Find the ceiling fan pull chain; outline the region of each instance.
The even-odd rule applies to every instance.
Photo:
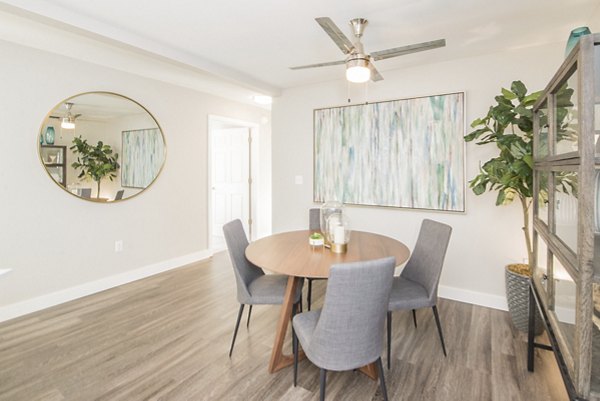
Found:
[[[350,103],[351,103],[350,88],[350,82],[348,81],[346,81],[347,91],[347,102]]]

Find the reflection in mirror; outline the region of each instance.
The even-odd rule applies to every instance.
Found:
[[[72,97],[61,102],[49,113],[43,122],[39,138],[39,152],[40,158],[48,174],[57,184],[70,193],[83,199],[101,202],[110,202],[133,197],[151,185],[161,171],[165,158],[165,147],[163,134],[157,122],[149,112],[133,100],[116,94],[105,92],[91,92]]]

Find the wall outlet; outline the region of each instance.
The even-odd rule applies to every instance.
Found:
[[[295,184],[298,185],[302,185],[303,183],[303,176],[301,175],[296,175],[295,178]]]
[[[116,240],[115,243],[115,252],[122,252],[123,250],[123,241],[121,240]]]

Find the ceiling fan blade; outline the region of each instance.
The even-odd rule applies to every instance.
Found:
[[[370,55],[373,60],[380,60],[404,55],[422,51],[429,50],[445,46],[446,44],[445,39],[441,39],[439,40],[431,41],[399,47],[380,51],[372,52]]]
[[[353,43],[348,39],[331,19],[327,17],[319,17],[315,19],[317,22],[325,31],[336,44],[344,54],[349,54],[354,48]]]
[[[293,70],[304,69],[311,68],[328,66],[339,65],[343,64],[347,61],[344,60],[340,60],[342,61],[327,62],[323,63],[319,63],[307,65],[291,67],[288,67]]]
[[[371,79],[374,83],[375,82],[385,79],[383,77],[378,71],[375,67],[373,63],[370,62],[369,64],[369,68],[371,72]]]

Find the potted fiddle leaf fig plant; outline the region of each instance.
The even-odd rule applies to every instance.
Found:
[[[100,198],[100,190],[101,182],[104,178],[108,178],[112,181],[116,176],[115,172],[120,168],[118,161],[118,154],[114,153],[110,145],[107,145],[100,141],[94,146],[87,143],[87,139],[82,139],[81,136],[73,138],[73,144],[70,148],[77,157],[77,160],[70,165],[75,169],[81,170],[78,176],[79,179],[86,177],[90,178],[97,183],[97,194],[96,198]]]
[[[528,264],[511,264],[506,266],[505,273],[507,297],[509,309],[514,325],[522,331],[528,331],[528,290],[533,260],[533,250],[530,226],[530,215],[533,193],[533,106],[543,92],[527,93],[527,87],[520,81],[514,81],[509,89],[502,88],[501,93],[495,97],[496,104],[490,107],[484,117],[475,119],[470,126],[475,130],[465,136],[465,142],[476,141],[477,145],[494,144],[498,149],[498,155],[481,165],[479,174],[468,183],[477,196],[489,191],[497,191],[496,205],[507,205],[517,199],[521,205],[523,216],[523,230],[528,260]],[[570,99],[574,91],[565,85],[556,95],[556,108],[555,113],[558,123],[557,141],[568,140],[573,138],[570,126],[569,107],[574,106]],[[555,175],[557,190],[577,196],[577,178],[575,174],[567,172]],[[539,196],[540,202],[547,202],[547,182],[540,182]],[[538,317],[535,331],[538,335],[542,330],[541,319]],[[540,119],[540,126],[546,125],[547,121]]]

